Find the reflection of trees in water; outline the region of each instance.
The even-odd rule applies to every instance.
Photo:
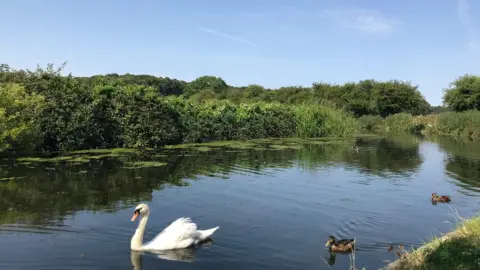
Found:
[[[341,165],[346,163],[372,174],[409,172],[417,168],[421,162],[418,152],[418,145],[414,144],[407,147],[393,141],[381,139],[356,142],[361,148],[359,152],[352,151],[351,144],[309,144],[300,149],[264,150],[255,149],[233,150],[222,149],[205,152],[177,150],[153,155],[149,154],[123,156],[119,158],[94,160],[83,164],[55,164],[41,163],[26,165],[14,164],[9,161],[3,162],[0,173],[2,178],[11,177],[18,179],[0,180],[0,210],[3,214],[0,219],[0,223],[24,223],[45,224],[62,222],[63,217],[82,210],[99,211],[115,211],[120,208],[131,207],[140,201],[149,201],[153,190],[162,189],[165,184],[174,185],[186,185],[185,179],[195,179],[201,175],[227,177],[234,173],[261,173],[264,168],[288,168],[297,165],[312,170],[321,166],[329,166],[333,163]],[[162,161],[169,165],[161,167],[130,169],[124,168],[124,161],[140,160]]]
[[[345,153],[342,158],[344,162],[357,168],[362,172],[371,174],[382,175],[389,173],[402,174],[412,173],[419,168],[422,162],[422,158],[419,154],[419,144],[417,138],[407,137],[398,137],[396,138],[383,138],[372,140],[360,140],[356,143],[360,150],[352,154],[353,153]]]
[[[447,159],[446,170],[452,174],[449,174],[459,181],[458,185],[466,189],[475,191],[480,192],[480,160],[472,160],[464,157],[458,156],[454,156]]]
[[[465,189],[480,192],[480,142],[477,142],[465,140],[459,140],[447,137],[437,137],[435,140],[441,148],[446,151],[446,169],[454,179],[459,180],[456,184]]]

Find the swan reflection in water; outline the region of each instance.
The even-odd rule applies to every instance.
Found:
[[[200,247],[210,246],[212,240],[208,240],[194,246],[182,249],[165,250],[159,251],[155,250],[149,251],[137,251],[131,250],[131,262],[134,270],[142,270],[142,256],[144,252],[147,252],[154,255],[159,258],[164,260],[185,262],[188,263],[193,263],[195,259],[195,254]]]

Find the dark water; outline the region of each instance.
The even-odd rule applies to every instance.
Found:
[[[480,144],[443,139],[432,142],[411,138],[357,139],[358,152],[351,149],[352,144],[305,145],[300,149],[173,152],[160,160],[169,162],[165,167],[133,169],[124,168],[121,161],[114,158],[98,159],[82,165],[34,163],[23,165],[4,159],[0,164],[0,269],[233,269],[349,269],[349,255],[339,255],[330,259],[324,245],[329,235],[357,239],[356,268],[377,269],[385,265],[383,261],[392,259],[392,254],[387,252],[387,244],[400,243],[408,247],[417,246],[430,237],[452,229],[455,221],[453,209],[463,216],[470,216],[480,209]],[[149,203],[151,213],[144,241],[148,241],[176,218],[190,216],[200,229],[220,226],[212,241],[196,248],[166,252],[160,255],[132,253],[129,248],[130,239],[136,227],[130,220],[134,206],[140,202]],[[433,192],[452,195],[453,203],[432,205],[428,197]]]

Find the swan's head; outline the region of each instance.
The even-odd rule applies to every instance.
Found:
[[[139,204],[135,209],[133,215],[131,219],[132,222],[136,220],[136,218],[140,215],[144,216],[148,216],[150,211],[149,212],[149,208],[147,204]]]

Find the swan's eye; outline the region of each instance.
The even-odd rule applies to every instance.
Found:
[[[140,214],[140,212],[141,208],[137,209],[133,212],[139,214]]]

